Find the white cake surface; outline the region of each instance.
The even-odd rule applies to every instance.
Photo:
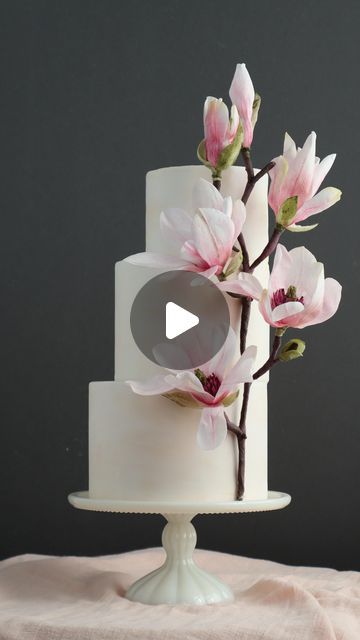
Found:
[[[121,261],[115,266],[115,382],[91,382],[89,397],[89,492],[91,497],[136,500],[222,501],[235,499],[237,463],[237,441],[229,432],[224,443],[214,451],[203,451],[197,445],[196,434],[200,410],[180,407],[164,397],[142,397],[134,394],[124,381],[130,379],[145,379],[162,371],[161,367],[148,360],[137,347],[130,330],[130,313],[133,300],[144,284],[163,270],[151,269]],[[146,249],[171,254],[171,248],[166,246],[160,235],[159,224],[160,212],[167,207],[176,206],[191,211],[191,196],[193,185],[200,176],[210,181],[210,172],[203,166],[187,166],[161,169],[149,172],[146,178]],[[248,412],[245,457],[245,486],[244,499],[264,499],[267,495],[267,389],[268,374],[252,385]],[[256,259],[268,240],[267,177],[263,177],[256,185],[247,203],[247,219],[243,230],[251,260]],[[257,367],[267,359],[269,351],[269,329],[253,303],[247,344],[258,344]],[[246,171],[241,167],[232,167],[225,172],[221,192],[234,198],[241,198],[246,182]],[[227,296],[232,324],[238,335],[241,312],[239,302]],[[238,401],[226,410],[233,420],[239,421],[242,389]],[[265,283],[268,276],[268,265],[264,262],[256,273]]]

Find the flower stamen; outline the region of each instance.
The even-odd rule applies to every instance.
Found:
[[[203,385],[204,390],[214,397],[216,396],[217,392],[220,388],[221,382],[217,375],[213,373],[208,376],[205,375],[200,369],[196,369],[194,372],[197,377]]]
[[[297,301],[304,305],[304,296],[297,297],[297,291],[295,286],[290,285],[285,293],[284,287],[275,291],[271,299],[271,306],[272,310],[279,306],[279,305],[284,304],[288,302],[292,302]]]

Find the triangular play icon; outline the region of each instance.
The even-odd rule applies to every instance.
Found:
[[[168,302],[166,305],[166,336],[168,339],[172,339],[180,335],[199,324],[199,317],[180,306],[172,302]]]

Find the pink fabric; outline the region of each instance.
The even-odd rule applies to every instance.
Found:
[[[196,606],[184,605],[161,605],[151,606],[130,602],[123,597],[124,592],[134,580],[163,564],[164,552],[159,547],[119,555],[98,557],[57,557],[34,555],[22,555],[0,562],[0,640],[130,640],[136,638],[148,640],[161,638],[165,640],[311,640],[360,640],[360,573],[323,568],[289,566],[267,561],[202,550],[195,550],[195,559],[200,567],[217,574],[233,588],[237,599],[232,604]]]

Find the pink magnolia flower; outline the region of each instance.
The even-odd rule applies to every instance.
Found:
[[[134,264],[139,264],[152,267],[163,267],[169,269],[181,269],[197,272],[209,277],[220,274],[231,257],[233,249],[245,221],[246,213],[244,204],[239,200],[233,202],[231,197],[223,198],[217,189],[209,182],[200,178],[195,185],[193,192],[193,212],[189,213],[179,208],[168,209],[161,213],[160,220],[160,231],[164,240],[173,250],[175,255],[170,255],[146,252],[130,256],[124,260]]]
[[[229,113],[228,108],[221,98],[207,97],[204,106],[204,129],[206,154],[207,160],[212,167],[216,168],[220,155],[225,148],[233,142],[237,132],[239,124],[239,116],[236,106],[232,106],[229,120]]]
[[[318,225],[304,226],[295,224],[315,214],[325,210],[337,202],[341,196],[341,192],[338,188],[328,187],[317,193],[320,186],[335,161],[336,154],[327,155],[322,161],[315,156],[316,140],[316,135],[313,131],[308,137],[303,147],[297,149],[295,143],[286,132],[284,142],[283,155],[274,159],[276,164],[270,172],[271,183],[269,193],[269,203],[277,217],[283,204],[289,197],[298,196],[296,216],[287,228],[293,231],[303,231],[311,229]]]
[[[197,434],[198,445],[203,449],[214,449],[221,445],[227,434],[227,426],[223,408],[230,404],[236,399],[240,385],[245,382],[251,382],[253,378],[251,373],[257,350],[255,346],[249,346],[234,364],[234,354],[238,349],[235,332],[230,328],[227,338],[223,346],[215,356],[210,361],[194,371],[186,370],[179,372],[165,369],[163,373],[146,382],[126,381],[135,393],[142,395],[164,395],[177,401],[180,396],[182,406],[195,406],[202,409]]]
[[[253,139],[253,129],[255,125],[257,115],[256,111],[253,115],[253,109],[255,97],[254,87],[250,76],[244,63],[240,64],[237,64],[234,76],[230,87],[229,94],[233,103],[237,108],[242,126],[244,131],[243,147],[250,147]]]
[[[307,326],[324,322],[334,315],[339,305],[342,287],[337,281],[331,278],[324,278],[324,268],[322,263],[318,262],[311,252],[304,247],[295,248],[289,251],[282,245],[278,245],[275,256],[274,263],[267,289],[265,289],[254,275],[242,272],[237,279],[216,285],[221,289],[253,298],[259,301],[259,308],[266,322],[274,327],[281,328],[291,327],[300,329]]]

